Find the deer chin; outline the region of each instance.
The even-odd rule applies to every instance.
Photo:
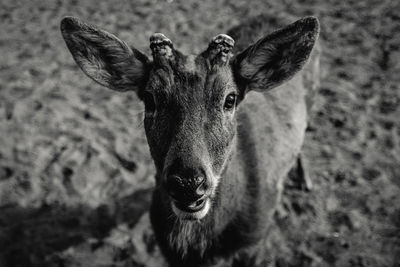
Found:
[[[209,199],[208,197],[204,199],[204,203],[198,208],[194,209],[186,208],[181,207],[172,201],[171,203],[172,209],[175,214],[179,219],[188,220],[200,220],[205,217],[208,213],[211,207],[211,203],[210,198]]]

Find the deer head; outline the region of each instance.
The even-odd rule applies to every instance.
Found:
[[[217,192],[220,180],[235,149],[236,141],[236,112],[247,93],[252,90],[267,91],[290,79],[302,68],[311,52],[319,31],[319,25],[316,18],[308,17],[298,21],[261,39],[234,57],[232,51],[235,42],[231,37],[221,34],[213,38],[205,51],[198,55],[184,55],[175,48],[171,40],[159,33],[150,37],[150,46],[152,53],[152,60],[111,34],[71,17],[65,17],[61,23],[61,31],[68,47],[80,68],[92,79],[102,85],[117,91],[135,91],[145,105],[144,123],[148,144],[157,169],[156,184],[169,206],[178,217],[186,219],[202,219],[212,208],[212,200],[218,196]]]

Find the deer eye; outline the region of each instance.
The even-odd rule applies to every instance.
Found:
[[[224,107],[225,110],[230,110],[234,108],[236,101],[236,94],[232,93],[228,95],[227,96],[225,100]]]
[[[145,106],[145,112],[148,113],[153,113],[155,111],[156,107],[156,106],[155,102],[154,97],[151,93],[147,92],[144,92],[143,98]]]

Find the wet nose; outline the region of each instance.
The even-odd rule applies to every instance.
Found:
[[[167,176],[166,183],[166,188],[169,195],[175,200],[181,202],[188,203],[193,202],[201,198],[205,195],[207,188],[206,178],[202,175],[197,175],[190,177],[184,177],[180,175],[176,174],[171,174]]]

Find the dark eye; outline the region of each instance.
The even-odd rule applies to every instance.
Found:
[[[143,98],[145,105],[145,110],[146,114],[148,112],[153,113],[155,111],[156,107],[153,95],[152,94],[148,92],[144,92]]]
[[[234,108],[236,101],[236,94],[232,93],[228,95],[225,100],[224,107],[225,110],[230,110]]]

